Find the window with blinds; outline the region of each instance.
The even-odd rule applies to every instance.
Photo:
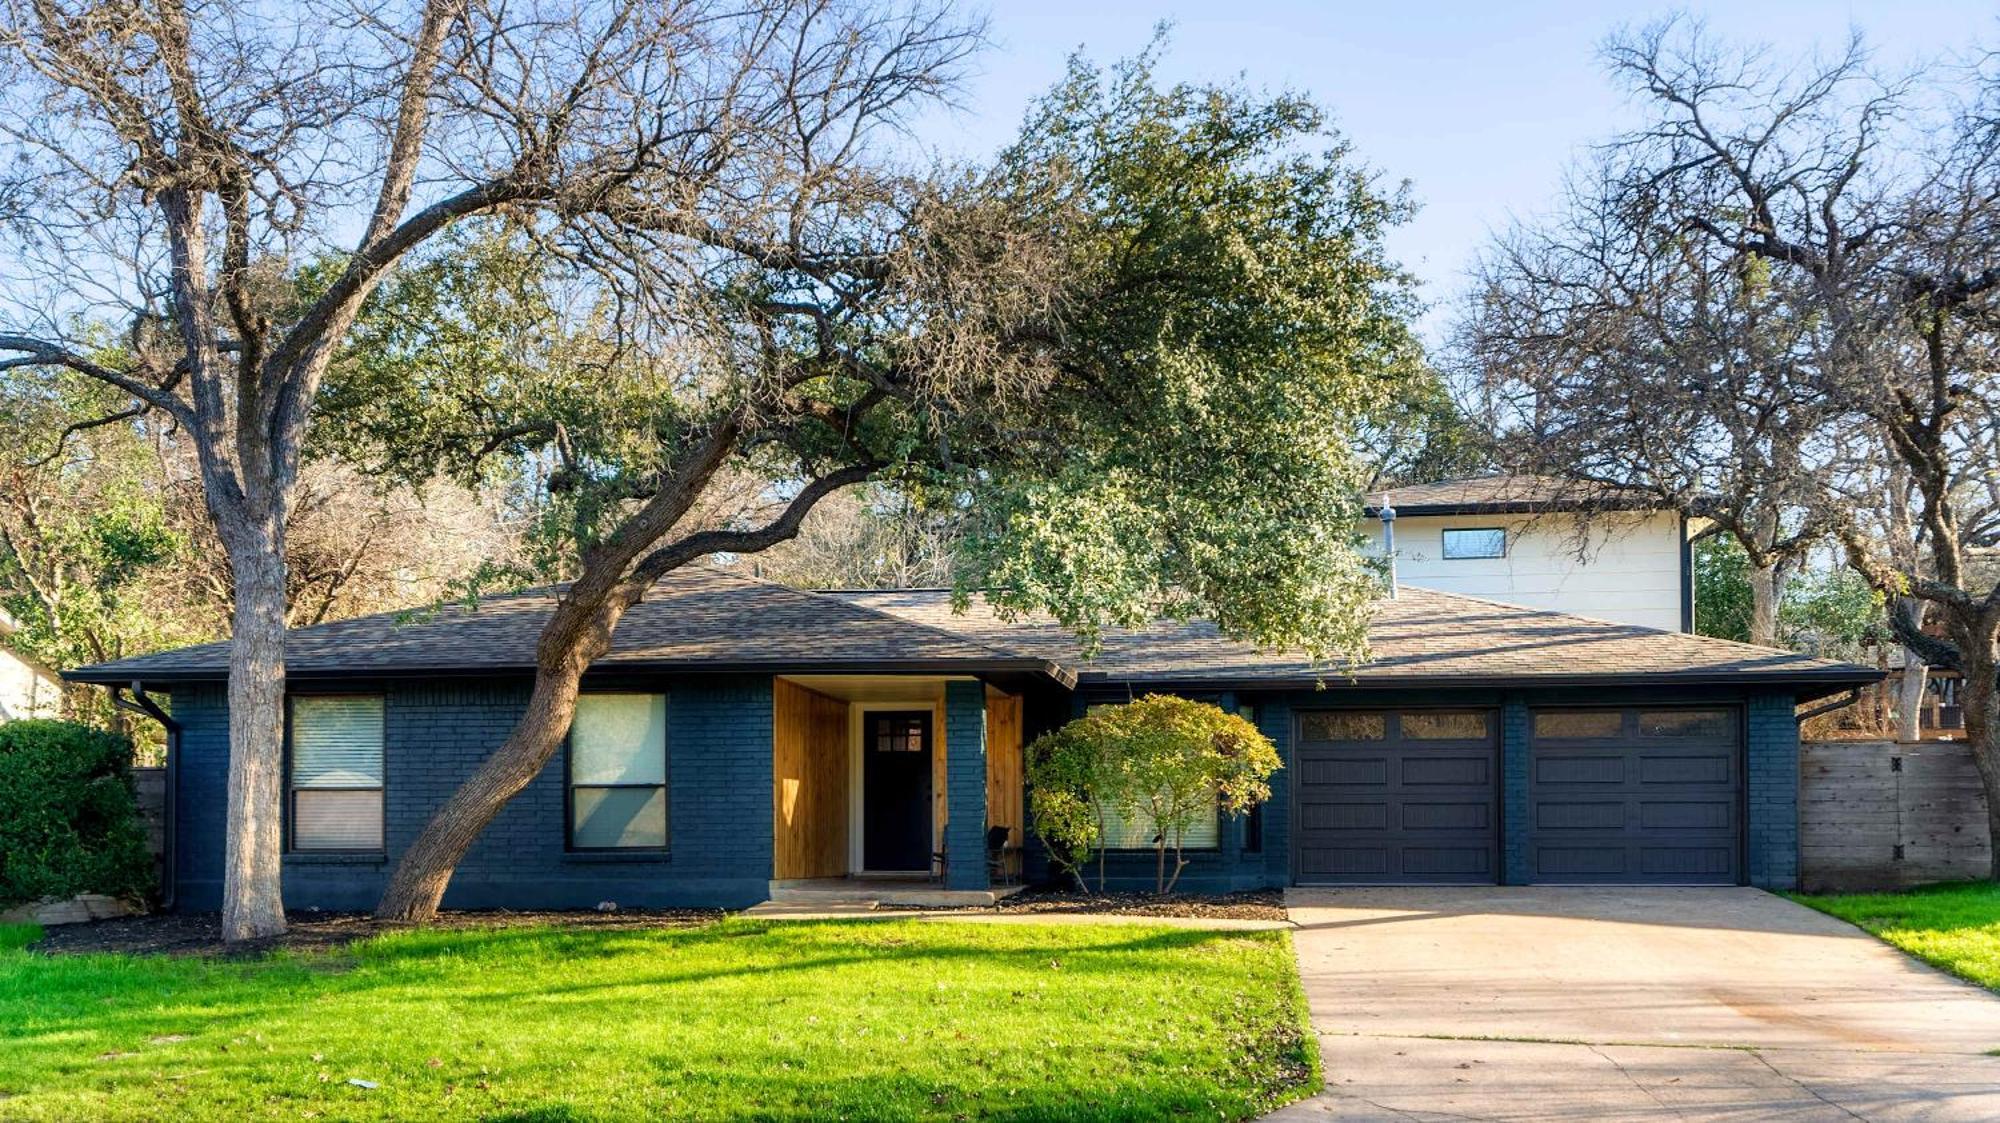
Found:
[[[665,849],[667,842],[665,695],[597,693],[579,697],[569,737],[569,846],[577,850]]]
[[[1154,849],[1156,833],[1152,827],[1140,819],[1127,820],[1118,814],[1115,809],[1106,808],[1103,845],[1107,849]],[[1182,849],[1215,849],[1219,844],[1219,815],[1212,813],[1187,827],[1182,836]]]
[[[290,702],[290,847],[297,851],[379,851],[383,849],[384,701],[380,695],[296,696]]]

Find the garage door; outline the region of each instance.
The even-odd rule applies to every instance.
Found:
[[[1301,884],[1407,883],[1493,883],[1497,873],[1497,724],[1490,710],[1411,710],[1316,712],[1300,714],[1294,759],[1296,803],[1293,879]]]
[[[1531,857],[1533,878],[1540,882],[1734,884],[1739,880],[1741,759],[1738,715],[1732,708],[1538,709],[1531,714]]]

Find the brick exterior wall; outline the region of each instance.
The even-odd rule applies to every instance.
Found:
[[[946,887],[955,890],[982,890],[990,887],[990,877],[985,855],[986,805],[986,751],[985,686],[983,682],[954,680],[946,683],[945,697],[947,822],[945,832],[947,857]]]
[[[665,690],[667,706],[669,851],[660,853],[596,854],[567,851],[564,800],[565,757],[560,752],[524,791],[506,806],[461,863],[444,898],[448,907],[588,908],[608,899],[627,906],[746,905],[766,898],[771,868],[771,694],[769,678],[706,677],[654,683],[619,683],[617,689]],[[396,858],[420,830],[426,817],[505,736],[526,703],[527,682],[398,682],[385,685],[385,821],[387,853],[382,856],[287,854],[284,865],[286,903],[293,908],[366,909],[374,905]],[[208,911],[220,906],[227,748],[226,708],[220,689],[202,688],[175,694],[174,714],[181,723],[177,851],[181,908]]]
[[[1524,885],[1532,881],[1532,859],[1529,824],[1531,813],[1531,728],[1529,707],[1525,694],[1518,692],[1504,694],[1499,716],[1500,728],[1502,829],[1501,842],[1501,880],[1503,884]]]
[[[1769,889],[1793,889],[1799,882],[1799,738],[1793,698],[1788,694],[1761,693],[1750,695],[1745,705],[1746,767],[1746,863],[1750,884]]]
[[[564,761],[560,754],[483,834],[454,877],[445,902],[454,907],[589,907],[607,899],[629,906],[746,905],[766,898],[771,874],[772,702],[769,677],[693,676],[673,680],[606,684],[607,689],[663,689],[668,695],[670,852],[661,854],[576,854],[565,850]],[[1273,799],[1261,809],[1261,848],[1246,848],[1246,819],[1225,821],[1217,848],[1191,853],[1179,887],[1189,892],[1219,892],[1290,884],[1293,732],[1296,711],[1331,706],[1464,705],[1498,708],[1501,728],[1502,881],[1528,881],[1530,705],[1726,701],[1744,706],[1747,762],[1745,864],[1753,885],[1792,888],[1799,878],[1799,748],[1790,695],[1723,691],[1481,691],[1367,692],[1334,687],[1325,690],[1246,695],[1188,693],[1226,706],[1247,706],[1286,764],[1272,779]],[[364,909],[374,905],[395,856],[408,845],[426,816],[506,733],[525,703],[527,682],[438,681],[385,684],[388,856],[286,856],[286,900],[293,908]],[[195,687],[174,693],[172,709],[184,728],[177,743],[176,868],[180,907],[205,911],[219,908],[227,752],[226,708],[220,687]],[[985,767],[984,684],[968,681],[946,685],[946,790],[950,888],[984,889]],[[1155,879],[1151,851],[1110,854],[1107,883],[1114,889],[1151,889]],[[1076,693],[1027,732],[1029,737],[1094,701],[1124,701],[1122,692]],[[1038,841],[1030,833],[1027,869],[1032,878],[1049,874]]]

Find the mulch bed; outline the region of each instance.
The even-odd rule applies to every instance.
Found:
[[[287,931],[280,936],[232,945],[222,942],[219,913],[164,914],[50,927],[30,950],[53,954],[118,953],[230,958],[253,956],[274,950],[330,950],[379,934],[421,927],[445,930],[554,925],[592,931],[682,928],[713,922],[725,914],[718,909],[621,909],[615,912],[478,910],[441,912],[432,923],[422,926],[377,920],[365,913],[304,911],[287,914]]]
[[[1032,887],[998,901],[992,910],[1004,913],[1112,913],[1128,915],[1215,919],[1286,920],[1286,915],[1280,890],[1257,890],[1215,895],[1189,894],[1159,895],[1127,892],[1092,894]]]

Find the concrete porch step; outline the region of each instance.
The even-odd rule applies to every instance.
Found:
[[[1018,885],[982,890],[949,890],[932,882],[915,880],[904,882],[883,880],[813,879],[804,881],[774,881],[770,883],[770,903],[776,905],[796,905],[822,909],[848,907],[864,910],[887,907],[970,907],[989,906],[1019,890]]]

